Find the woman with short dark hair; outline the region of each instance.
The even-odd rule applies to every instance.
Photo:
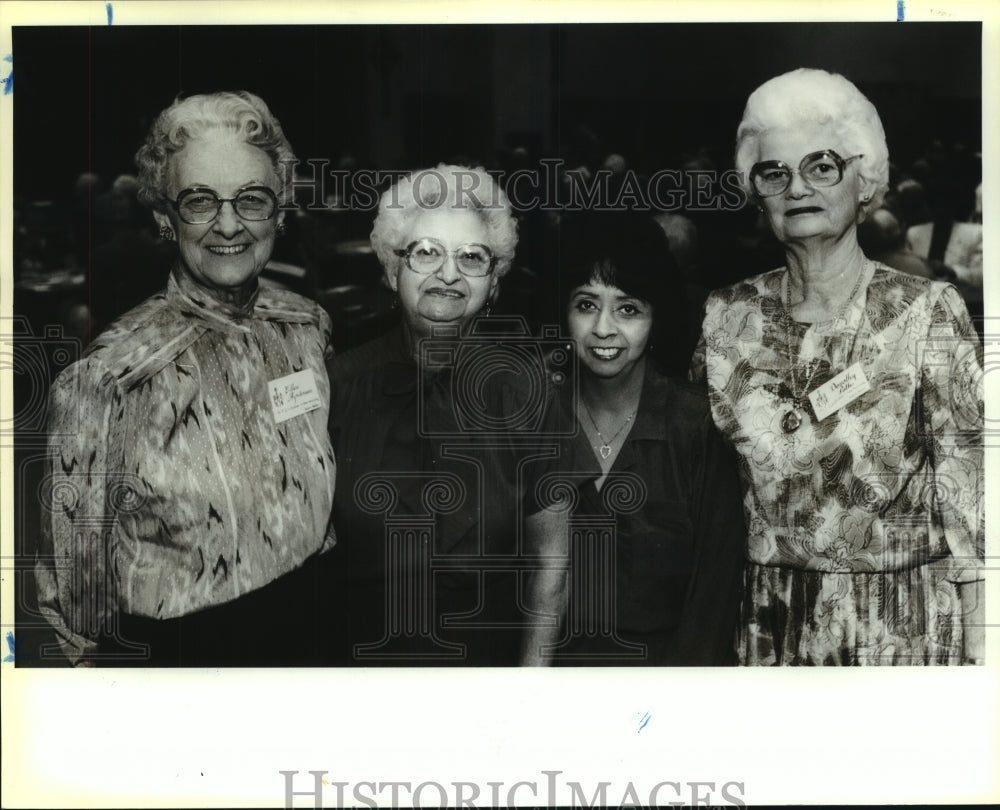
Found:
[[[704,392],[685,381],[664,376],[652,359],[656,342],[672,343],[678,332],[681,282],[663,230],[651,219],[619,214],[594,215],[563,234],[560,272],[567,328],[577,360],[577,384],[561,386],[561,419],[576,422],[575,437],[565,442],[549,473],[539,481],[528,509],[530,547],[540,565],[531,590],[532,609],[558,618],[528,633],[522,659],[524,664],[645,665],[718,665],[736,662],[733,647],[745,538],[734,458],[714,428]]]

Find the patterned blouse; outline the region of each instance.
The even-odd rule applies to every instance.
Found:
[[[324,360],[330,353],[330,319],[319,306],[291,292],[262,289],[242,309],[219,303],[175,268],[166,289],[115,321],[88,349],[83,359],[58,377],[51,392],[49,434],[51,465],[41,550],[36,566],[40,605],[72,663],[96,653],[98,637],[113,631],[115,610],[146,618],[174,618],[229,601],[269,583],[335,542],[330,521],[336,466],[327,432],[329,387]],[[299,371],[312,371],[320,407],[278,423],[272,411],[268,382]]]
[[[746,481],[744,507],[749,529],[748,558],[752,563],[812,571],[853,573],[904,570],[937,560],[949,580],[961,582],[982,578],[984,546],[983,473],[983,379],[981,347],[960,297],[953,287],[874,265],[866,295],[857,296],[840,316],[825,322],[804,325],[790,319],[783,304],[784,268],[766,273],[712,294],[707,302],[702,339],[693,359],[691,379],[707,380],[714,418],[721,432],[737,447]],[[791,386],[813,390],[859,362],[871,389],[817,423],[811,407],[803,409],[801,426],[789,432],[786,418],[794,395]]]

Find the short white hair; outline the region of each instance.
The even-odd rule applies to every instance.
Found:
[[[801,124],[829,124],[833,126],[848,153],[845,157],[856,154],[862,155],[858,162],[860,179],[875,186],[873,198],[866,204],[870,211],[879,207],[888,189],[889,171],[889,155],[883,127],[875,106],[844,76],[818,69],[800,68],[772,78],[758,87],[749,97],[737,132],[735,162],[737,170],[742,174],[744,187],[753,196],[749,173],[759,154],[759,137],[769,129],[792,127]]]
[[[456,165],[440,164],[434,168],[417,170],[402,178],[382,194],[370,239],[375,253],[386,272],[397,269],[401,261],[393,251],[405,247],[402,242],[412,221],[420,211],[445,207],[460,210],[472,210],[480,217],[487,229],[487,245],[497,259],[495,274],[501,278],[510,269],[518,239],[516,221],[506,194],[496,181],[481,167],[472,168]]]

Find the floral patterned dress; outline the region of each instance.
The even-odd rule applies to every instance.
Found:
[[[983,478],[983,377],[981,348],[961,298],[953,287],[869,264],[860,292],[835,319],[809,324],[792,321],[783,303],[784,267],[713,293],[707,301],[701,341],[692,362],[691,378],[707,382],[715,423],[739,452],[748,533],[747,562],[738,654],[744,665],[807,664],[953,664],[962,661],[962,610],[958,584],[982,578],[984,547]],[[858,363],[871,387],[820,421],[803,397]],[[787,417],[798,401],[801,425]]]

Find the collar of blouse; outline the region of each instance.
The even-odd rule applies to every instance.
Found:
[[[167,297],[187,315],[196,317],[208,325],[220,329],[230,329],[235,328],[246,332],[249,328],[245,321],[251,317],[258,301],[260,290],[259,285],[246,302],[239,306],[219,300],[175,265],[168,280],[167,289]]]
[[[622,447],[612,469],[625,470],[633,467],[637,459],[633,442],[648,440],[659,441],[667,438],[667,421],[664,415],[666,409],[652,406],[666,401],[671,394],[669,380],[647,364],[637,412],[631,429],[626,436],[621,439]],[[574,456],[571,461],[578,469],[591,471],[597,476],[600,472],[600,467],[584,431],[580,430],[571,446]],[[563,407],[567,409],[566,413],[571,412],[571,403],[564,393]]]

